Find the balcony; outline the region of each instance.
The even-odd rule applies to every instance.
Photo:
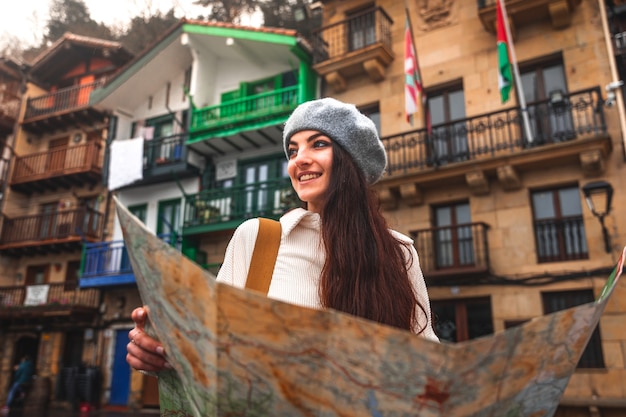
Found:
[[[94,241],[101,239],[103,224],[103,215],[96,211],[83,207],[78,209],[60,210],[56,212],[10,218],[5,215],[0,241],[0,251],[10,256],[33,255],[40,255],[76,251],[81,249],[83,240]]]
[[[42,152],[21,156],[15,158],[15,166],[10,183],[11,188],[16,191],[29,194],[35,192],[41,192],[47,190],[68,189],[74,186],[95,185],[101,180],[102,166],[100,155],[101,143],[94,141],[90,141],[85,144],[55,148]]]
[[[471,280],[479,275],[489,272],[489,255],[487,233],[489,226],[481,222],[468,224],[422,229],[411,232],[415,247],[419,255],[420,265],[425,277],[431,280],[431,285],[433,279],[441,283],[452,284],[460,284],[465,280]]]
[[[233,229],[247,219],[260,216],[277,219],[289,209],[300,206],[300,202],[292,187],[289,178],[283,178],[276,180],[235,186],[229,188],[206,190],[186,198],[184,215],[183,232],[184,236],[221,230]]]
[[[22,126],[27,131],[38,134],[52,131],[65,129],[71,126],[86,125],[92,125],[104,122],[106,114],[88,105],[91,92],[104,84],[104,80],[100,80],[93,83],[61,89],[38,97],[28,98]]]
[[[80,280],[79,284],[81,288],[86,288],[134,284],[136,282],[124,241],[120,240],[118,241],[100,242],[86,243],[84,248]],[[181,240],[169,234],[160,236],[163,240],[180,249],[181,247]]]
[[[4,190],[5,182],[6,184],[10,165],[10,159],[6,159],[2,158],[4,159],[0,159],[0,190]]]
[[[193,109],[189,132],[190,138],[188,144],[194,146],[200,153],[213,152],[217,154],[223,154],[232,150],[239,151],[250,148],[257,148],[269,143],[281,143],[281,132],[275,127],[284,123],[292,111],[301,103],[311,98],[299,93],[300,87],[296,85],[228,101],[216,105]]]
[[[421,188],[440,187],[447,183],[466,183],[475,195],[489,194],[489,177],[497,178],[505,190],[519,189],[521,185],[519,172],[549,165],[578,164],[586,176],[599,175],[604,171],[607,157],[611,150],[611,141],[608,135],[603,112],[603,101],[599,86],[568,94],[555,94],[553,98],[528,104],[528,110],[532,139],[526,134],[520,108],[511,108],[496,112],[475,116],[445,124],[433,125],[430,133],[425,129],[416,130],[397,135],[381,138],[389,157],[387,171],[378,187],[384,207],[392,210],[400,197],[410,204],[421,204]]]
[[[185,146],[188,136],[186,133],[166,137],[156,138],[144,142],[144,150],[143,179],[139,182],[132,185],[142,184],[145,185],[155,183],[166,180],[171,180],[173,176],[180,179],[189,177],[199,175],[200,168],[192,164],[192,151]],[[195,163],[199,164],[200,160]]]
[[[21,102],[19,92],[20,87],[18,82],[8,83],[0,84],[0,136],[8,134],[14,131],[15,123],[19,116],[20,106]]]
[[[540,20],[549,19],[554,29],[561,29],[569,26],[571,22],[573,12],[582,0],[506,0],[506,9],[511,25],[512,31],[517,27],[535,23]],[[478,0],[478,13],[485,30],[494,34],[496,33],[496,13],[495,0]]]
[[[33,323],[44,324],[49,321],[56,321],[62,325],[75,326],[79,323],[89,323],[97,315],[100,299],[99,291],[95,289],[80,290],[66,283],[34,285],[7,287],[0,287],[0,320],[11,322],[15,324]]]
[[[367,74],[372,81],[376,82],[384,79],[386,69],[394,59],[391,31],[392,20],[382,8],[376,7],[314,31],[311,41],[314,53],[314,69],[326,80],[337,94],[347,89],[346,80],[359,75]]]
[[[567,218],[557,219],[534,220],[534,228],[537,251],[537,260],[539,263],[568,261],[588,258],[588,249],[586,243],[586,237],[583,219],[580,215]]]

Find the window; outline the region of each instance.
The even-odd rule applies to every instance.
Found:
[[[243,212],[247,215],[268,215],[280,209],[282,194],[282,183],[281,179],[288,177],[287,166],[287,160],[281,156],[275,158],[242,163],[239,180],[245,184],[245,189],[243,193],[243,201],[239,202],[243,208]],[[290,184],[287,189],[292,189]]]
[[[574,290],[576,291],[554,292],[547,292],[542,294],[544,314],[548,314],[594,301],[593,290]],[[578,368],[604,368],[602,348],[599,327],[596,327],[578,363]]]
[[[140,204],[138,205],[133,205],[128,207],[129,212],[134,215],[141,221],[145,224],[147,216],[147,204]]]
[[[433,234],[435,250],[436,250],[436,269],[467,267],[466,266],[474,266],[474,249],[471,222],[471,217],[469,204],[467,202],[443,206],[434,208],[434,222],[435,230]]]
[[[58,221],[57,216],[57,212],[59,204],[58,202],[53,202],[40,205],[41,220],[39,228],[40,234],[41,239],[56,237],[57,223]]]
[[[65,278],[64,291],[72,291],[76,289],[78,285],[80,268],[80,261],[68,261],[67,265]]]
[[[181,216],[181,199],[172,199],[174,200],[159,201],[158,206],[157,235],[168,235],[178,232]]]
[[[380,126],[381,128],[381,122],[379,105],[377,102],[376,104],[370,105],[359,109],[362,113],[371,119],[374,123],[376,127],[379,137],[381,132]]]
[[[458,85],[428,93],[428,106],[430,114],[432,129],[432,133],[431,137],[434,153],[434,157],[438,164],[461,161],[468,159],[469,155],[466,126],[464,121],[459,121],[466,117],[463,87]]]
[[[185,102],[187,98],[187,94],[189,94],[191,85],[192,68],[191,66],[186,69],[184,74],[183,91],[182,101]]]
[[[85,215],[82,226],[82,231],[90,235],[93,235],[98,233],[100,229],[101,220],[102,216],[100,212],[99,212],[102,200],[98,197],[91,197],[87,198],[79,199],[79,206],[85,209]]]
[[[535,191],[531,193],[536,246],[538,262],[550,262],[586,259],[588,255],[579,191],[578,187],[566,187],[550,190]]]
[[[567,83],[561,56],[538,63],[528,64],[520,70],[525,99],[528,105],[528,110],[531,121],[531,127],[533,135],[533,141],[539,143],[549,143],[572,139],[575,135],[572,117],[567,98]]]
[[[349,52],[363,48],[376,42],[376,16],[373,8],[370,6],[365,9],[362,9],[357,12],[352,13],[347,16],[349,23]]]
[[[46,284],[48,281],[48,277],[49,265],[37,265],[33,266],[27,266],[25,285],[37,285]]]
[[[491,309],[491,303],[489,297],[480,297],[482,298],[451,300],[431,300],[431,307],[433,315],[433,323],[435,332],[441,340],[456,343],[488,335],[493,334],[493,323]]]

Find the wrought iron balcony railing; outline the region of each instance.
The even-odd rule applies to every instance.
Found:
[[[360,50],[379,43],[392,52],[392,45],[391,26],[393,22],[387,13],[380,6],[354,15],[349,18],[318,29],[312,32],[313,59],[315,64],[346,55],[352,52]]]
[[[188,133],[182,133],[165,137],[155,138],[144,142],[144,170],[153,168],[158,166],[169,165],[183,161],[186,155],[185,143],[188,137]]]
[[[465,161],[474,161],[503,156],[515,155],[533,148],[605,134],[607,130],[603,110],[603,101],[600,88],[596,87],[568,94],[564,93],[555,94],[550,99],[529,103],[527,107],[532,136],[532,140],[525,132],[521,109],[517,107],[432,126],[431,130],[421,129],[382,138],[388,157],[387,176],[419,172],[437,166],[442,166]]]
[[[41,308],[48,310],[64,310],[79,307],[97,309],[100,301],[99,292],[97,289],[79,289],[65,283],[56,283],[52,284],[47,284],[27,286],[0,287],[0,316],[28,309]]]
[[[481,222],[453,226],[437,227],[422,229],[411,232],[415,247],[418,253],[421,267],[426,277],[433,277],[456,276],[483,273],[489,271],[489,255],[487,233],[489,226]]]
[[[41,96],[30,98],[27,101],[24,120],[32,119],[70,111],[90,106],[89,101],[90,95],[93,90],[102,86],[106,80],[102,79],[92,83],[83,85],[60,89],[57,91],[45,94]]]
[[[187,197],[185,204],[184,221],[183,228],[235,221],[242,221],[248,218],[260,216],[277,218],[290,208],[298,207],[300,203],[287,177],[276,180],[241,185],[227,188],[206,190],[194,195]]]
[[[80,280],[82,288],[84,285],[85,281],[95,278],[128,274],[133,274],[132,269],[124,240],[117,241],[86,243],[84,246],[84,257]],[[181,240],[178,236],[170,234],[160,236],[161,239],[179,249],[181,248]]]
[[[538,262],[556,262],[583,259],[588,259],[588,250],[586,240],[586,236],[582,217],[578,216],[574,217],[558,219],[535,220],[534,227]]]
[[[99,173],[101,172],[102,165],[100,157],[101,144],[96,141],[90,141],[85,144],[55,148],[47,151],[21,156],[15,158],[15,166],[11,180],[12,185],[68,175],[82,173],[91,171]]]
[[[300,102],[298,91],[299,87],[296,85],[254,95],[221,103],[217,105],[194,109],[191,121],[190,131],[194,131],[228,126],[246,122],[250,122],[261,121],[267,118],[271,118],[285,114],[289,114]]]
[[[34,241],[47,242],[74,237],[79,238],[83,236],[94,240],[101,236],[103,224],[103,215],[98,212],[84,207],[79,209],[64,210],[48,213],[11,218],[5,217],[3,224],[0,244],[7,244]]]

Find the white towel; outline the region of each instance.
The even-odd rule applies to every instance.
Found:
[[[110,146],[110,157],[109,170],[108,187],[111,191],[130,184],[143,178],[143,161],[144,139],[141,137],[125,140],[114,140]]]

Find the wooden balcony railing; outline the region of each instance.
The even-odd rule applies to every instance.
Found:
[[[10,165],[10,161],[11,160],[2,158],[1,160],[0,158],[0,190],[3,190],[4,188],[5,183],[7,182],[8,172]]]
[[[11,218],[5,217],[2,229],[0,244],[4,245],[14,243],[36,241],[34,242],[61,240],[71,237],[97,239],[101,236],[103,224],[103,215],[98,212],[84,207],[76,209],[60,211],[49,213]]]
[[[99,291],[96,289],[78,289],[75,285],[69,285],[66,283],[56,283],[52,284],[47,284],[27,286],[0,287],[0,317],[6,318],[7,316],[14,315],[32,310],[44,310],[47,312],[51,310],[69,310],[77,308],[98,309],[100,300]]]
[[[595,87],[568,94],[555,94],[553,98],[528,104],[528,112],[533,139],[531,141],[524,130],[521,109],[517,107],[432,126],[431,131],[421,129],[382,138],[388,156],[387,177],[418,172],[459,162],[485,160],[496,157],[515,155],[538,147],[606,134],[607,129],[603,111],[603,101],[600,88]]]
[[[294,191],[288,178],[242,185],[227,188],[206,190],[186,198],[183,228],[244,220],[251,217],[263,216],[278,218],[288,209],[298,207],[300,203]]]
[[[535,220],[534,225],[538,262],[556,262],[583,259],[588,259],[588,250],[586,242],[586,236],[582,217],[578,216],[566,218],[558,219]]]
[[[266,119],[289,114],[300,103],[299,92],[299,86],[294,86],[282,88],[271,91],[221,103],[217,105],[194,109],[191,121],[190,131],[196,131],[229,126],[249,122],[261,122]]]
[[[422,270],[426,277],[454,277],[489,272],[489,254],[487,234],[488,225],[480,222],[453,226],[437,227],[418,230],[411,232],[419,258]]]
[[[88,107],[90,95],[93,90],[100,87],[104,84],[104,79],[92,83],[83,85],[66,88],[40,96],[27,99],[24,121],[71,111],[82,108]]]
[[[100,174],[102,166],[100,155],[101,143],[96,141],[89,141],[89,143],[72,146],[66,146],[52,149],[47,151],[21,156],[15,158],[15,166],[11,180],[11,185],[31,182],[74,174],[90,172]]]

